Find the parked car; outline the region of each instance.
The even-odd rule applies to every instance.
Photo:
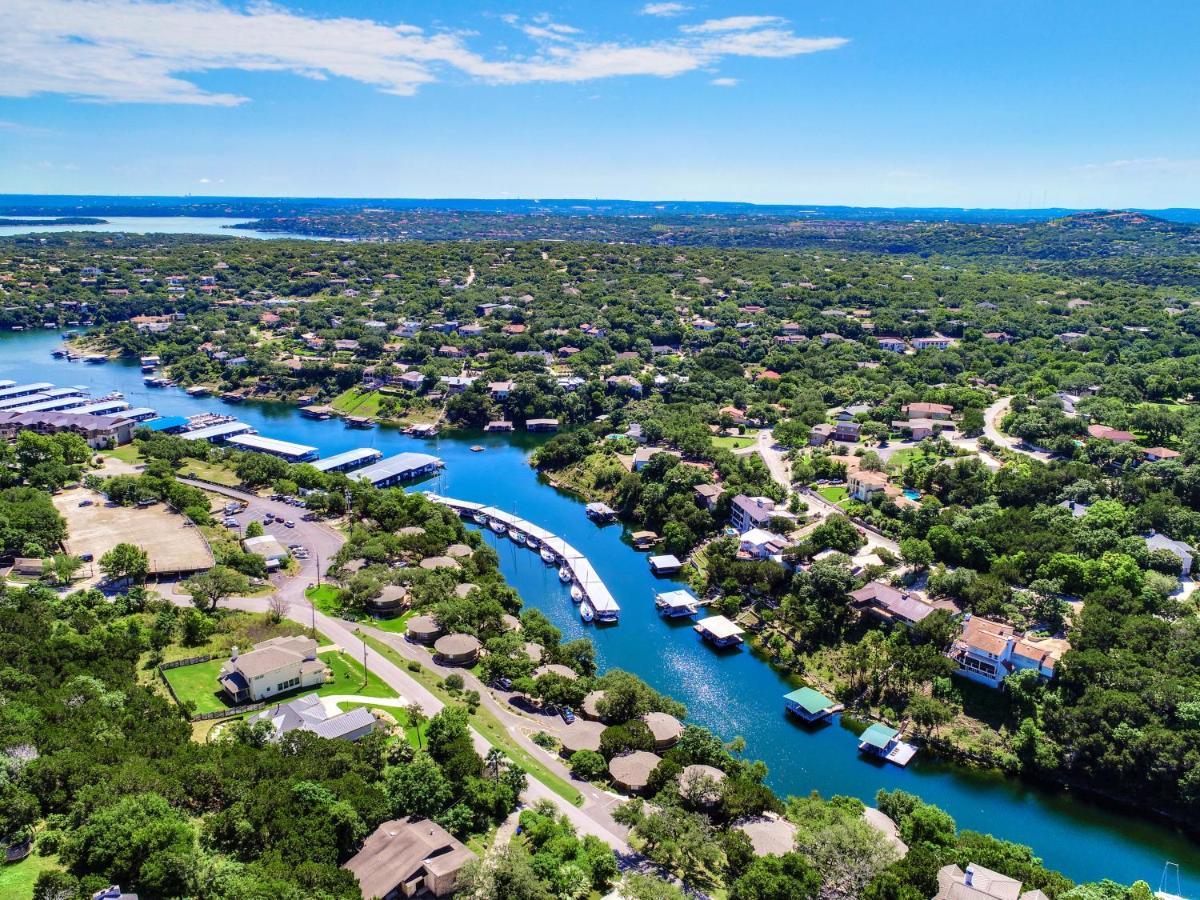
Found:
[[[83,562],[87,563],[94,561],[94,555],[91,553],[84,553],[79,555],[79,559]]]
[[[512,680],[506,677],[502,677],[495,680],[494,686],[501,690],[507,691],[512,689]]]
[[[560,715],[566,724],[572,724],[575,720],[575,715],[573,711],[570,707],[562,707],[560,710]]]
[[[284,522],[285,526],[286,527],[290,529],[295,527],[295,522],[291,520],[288,520]]]
[[[88,507],[93,505],[93,501],[89,499],[86,499],[79,502],[78,506],[82,508],[83,507]]]

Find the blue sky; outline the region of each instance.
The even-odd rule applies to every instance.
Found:
[[[605,197],[872,205],[1200,207],[1200,4],[1176,0],[910,0],[749,0],[734,2],[311,0],[0,0],[6,30],[0,72],[0,192],[443,197]]]

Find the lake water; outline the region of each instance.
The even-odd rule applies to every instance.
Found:
[[[250,219],[176,216],[134,217],[130,216],[93,216],[107,220],[105,224],[75,225],[0,226],[0,237],[41,233],[90,232],[159,234],[217,235],[231,237],[270,239],[290,238],[305,239],[315,239],[307,236],[265,232],[227,227],[251,221]],[[13,215],[1,218],[18,218],[28,220],[44,218],[50,221],[55,217],[38,217]]]
[[[785,713],[781,698],[792,686],[747,649],[716,653],[695,635],[688,620],[667,621],[656,615],[652,596],[671,582],[651,576],[644,554],[633,552],[620,525],[597,527],[585,517],[582,502],[546,485],[528,465],[528,456],[542,439],[525,435],[460,434],[426,441],[381,428],[366,431],[347,429],[337,420],[321,422],[302,418],[291,405],[251,403],[227,405],[215,398],[190,398],[181,390],[146,388],[138,366],[129,360],[93,365],[51,359],[50,351],[61,344],[56,330],[0,334],[0,378],[86,386],[95,394],[118,389],[132,405],[153,407],[161,413],[182,415],[217,410],[236,416],[265,435],[320,447],[323,456],[358,447],[375,447],[389,455],[405,450],[432,452],[446,461],[442,475],[418,487],[503,508],[555,532],[586,555],[622,606],[621,622],[615,627],[584,626],[553,568],[543,565],[537,555],[485,532],[485,537],[499,552],[503,572],[528,604],[544,611],[569,639],[584,635],[594,640],[601,668],[621,667],[686,703],[690,717],[726,738],[745,736],[748,757],[764,759],[770,769],[769,783],[781,794],[848,794],[870,802],[879,788],[904,788],[943,808],[965,827],[1032,845],[1047,864],[1080,881],[1110,877],[1124,883],[1143,878],[1156,888],[1165,860],[1181,864],[1184,895],[1200,890],[1200,846],[1171,828],[1114,812],[1069,792],[1043,789],[1011,779],[918,758],[906,770],[860,758],[853,733],[836,723],[814,732],[800,727]],[[469,451],[476,444],[487,448],[483,453]]]

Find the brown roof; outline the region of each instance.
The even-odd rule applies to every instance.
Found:
[[[392,890],[426,871],[436,876],[455,872],[476,855],[430,819],[410,819],[386,821],[365,841],[361,850],[342,866],[353,873],[358,881],[364,900],[387,896]]]
[[[550,674],[558,675],[569,680],[574,680],[578,679],[579,675],[566,666],[559,664],[548,664],[538,668],[532,673],[535,679],[543,675]]]
[[[580,750],[600,751],[600,736],[605,727],[602,723],[581,718],[577,718],[571,725],[567,726],[561,731],[560,738],[563,749],[570,753]]]
[[[408,633],[413,635],[430,636],[440,633],[442,629],[433,616],[427,615],[423,615],[414,617],[408,621],[407,626]]]
[[[436,653],[449,657],[459,657],[479,652],[480,646],[480,641],[472,635],[460,633],[456,633],[440,637],[434,645]]]
[[[223,668],[227,671],[237,670],[248,680],[264,675],[296,662],[315,659],[317,648],[317,642],[311,638],[300,636],[275,638],[258,644],[253,650],[230,659]]]
[[[640,790],[646,787],[650,776],[661,761],[660,757],[655,754],[645,751],[632,751],[612,759],[609,765],[609,771],[615,782],[630,790]]]
[[[657,742],[676,741],[682,734],[684,726],[674,717],[664,712],[650,712],[641,717],[642,721],[646,724]]]

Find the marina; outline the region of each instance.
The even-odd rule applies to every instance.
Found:
[[[337,454],[326,459],[313,462],[312,465],[320,471],[327,472],[347,472],[377,461],[383,457],[381,451],[371,448],[357,448]]]
[[[317,447],[261,436],[256,434],[243,433],[228,437],[226,443],[236,449],[260,452],[279,457],[291,463],[309,462],[318,458],[319,452]]]
[[[561,561],[560,581],[564,572],[568,574],[572,589],[572,599],[587,605],[581,607],[581,615],[590,610],[598,622],[617,622],[620,615],[620,606],[586,557],[563,539],[530,522],[491,506],[442,496],[431,492],[424,492],[429,500],[452,508],[461,516],[477,520],[480,516],[490,523],[498,523],[504,531],[532,547],[547,549]],[[577,588],[578,598],[574,593]]]
[[[1195,896],[1200,847],[1177,829],[1134,814],[1117,812],[1075,791],[1056,790],[1008,776],[944,762],[922,752],[905,767],[875,764],[855,750],[856,730],[835,715],[827,728],[810,728],[785,709],[779,698],[798,687],[753,650],[713,652],[693,635],[691,619],[664,617],[653,601],[654,594],[685,586],[674,577],[656,578],[629,544],[629,530],[619,525],[598,529],[585,515],[581,500],[544,482],[528,464],[528,456],[544,439],[524,432],[489,434],[481,431],[445,432],[431,444],[384,425],[366,432],[303,417],[293,404],[248,401],[237,407],[238,419],[249,428],[321,449],[326,461],[340,453],[369,446],[385,455],[429,449],[447,464],[418,487],[489,506],[532,511],[567,543],[583,552],[612,594],[622,602],[621,628],[588,628],[554,567],[482,526],[484,541],[499,553],[502,572],[530,608],[540,609],[568,640],[591,637],[600,669],[619,668],[635,673],[687,705],[689,720],[711,727],[726,741],[743,734],[747,741],[747,758],[762,759],[769,767],[768,783],[783,795],[820,791],[823,795],[846,794],[871,803],[879,788],[910,790],[954,815],[960,829],[975,829],[1032,846],[1039,857],[1076,880],[1156,880],[1166,858],[1179,862],[1185,875],[1182,894]],[[38,330],[0,333],[0,390],[36,381],[78,384],[98,398],[118,389],[135,407],[158,408],[165,430],[224,421],[220,399],[191,397],[181,389],[156,390],[144,386],[137,358],[114,359],[106,366],[82,367],[49,356],[58,333]],[[471,453],[474,445],[486,446],[487,453]]]

